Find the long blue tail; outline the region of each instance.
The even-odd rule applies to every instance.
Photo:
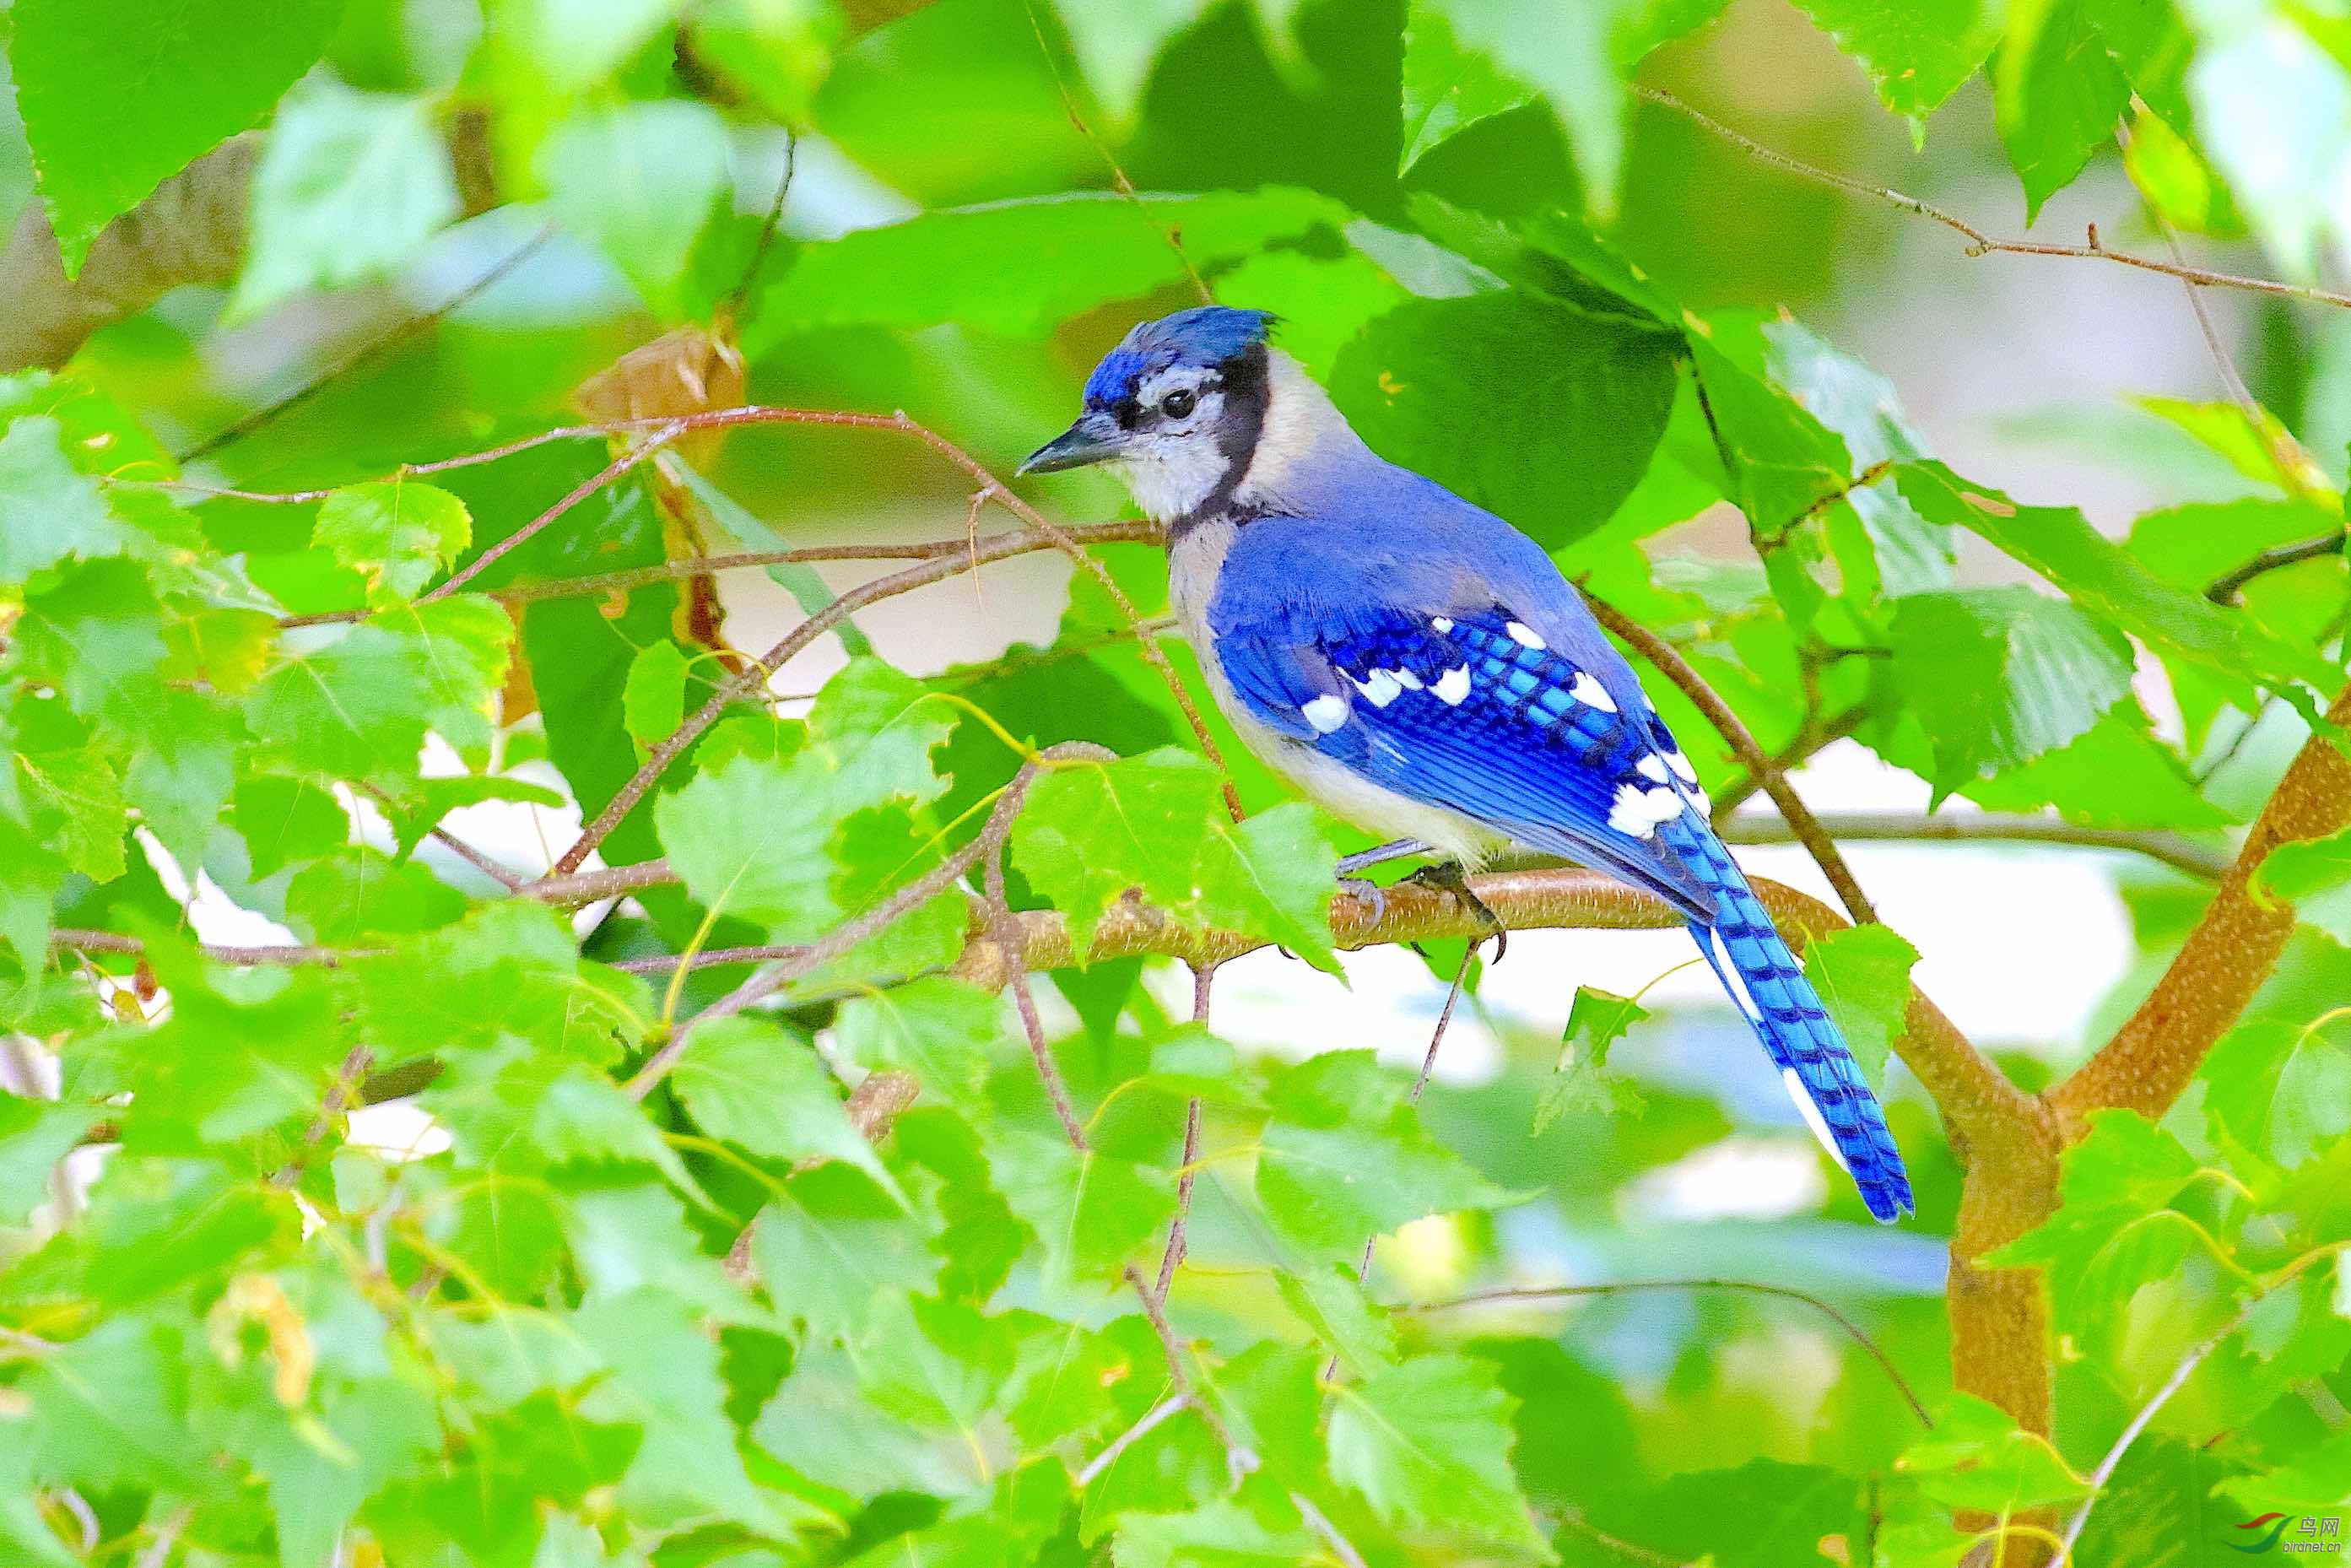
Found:
[[[1909,1180],[1879,1105],[1832,1019],[1739,868],[1708,828],[1687,819],[1667,828],[1677,850],[1717,899],[1717,919],[1711,926],[1694,921],[1688,926],[1727,992],[1741,1009],[1782,1074],[1790,1096],[1821,1142],[1851,1176],[1874,1217],[1888,1223],[1914,1210]]]

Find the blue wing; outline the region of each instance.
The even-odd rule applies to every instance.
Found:
[[[1706,818],[1694,774],[1631,673],[1547,561],[1512,585],[1395,556],[1333,564],[1327,557],[1270,572],[1228,562],[1209,617],[1215,655],[1234,695],[1259,723],[1405,799],[1469,817],[1522,844],[1594,866],[1666,898],[1683,913],[1707,959],[1771,1056],[1797,1107],[1882,1220],[1911,1209],[1910,1186],[1881,1111],[1812,985]]]
[[[1530,847],[1600,867],[1667,898],[1697,921],[1714,917],[1715,897],[1681,842],[1657,827],[1700,799],[1675,741],[1611,651],[1614,671],[1552,648],[1510,608],[1490,605],[1444,615],[1364,607],[1328,616],[1307,642],[1220,630],[1215,647],[1235,694],[1262,721],[1396,794],[1476,819]]]

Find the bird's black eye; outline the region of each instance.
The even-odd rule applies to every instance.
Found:
[[[1180,419],[1189,414],[1196,405],[1197,396],[1194,391],[1187,389],[1177,389],[1166,394],[1160,405],[1162,413],[1168,418]]]

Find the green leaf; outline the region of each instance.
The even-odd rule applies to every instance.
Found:
[[[13,11],[9,53],[18,106],[68,276],[78,273],[91,242],[109,221],[139,204],[162,183],[216,143],[259,122],[277,99],[319,57],[342,16],[343,0],[189,0],[161,13],[135,0],[24,0]]]
[[[1320,1267],[1280,1273],[1278,1282],[1284,1303],[1312,1329],[1332,1354],[1361,1376],[1395,1365],[1398,1336],[1384,1313],[1370,1298],[1349,1264],[1329,1263]]]
[[[0,1094],[0,1224],[21,1226],[33,1207],[56,1197],[50,1181],[59,1163],[78,1143],[101,1114],[90,1106]]]
[[[1510,1462],[1511,1400],[1497,1385],[1491,1365],[1448,1354],[1420,1356],[1353,1385],[1337,1387],[1328,1437],[1331,1474],[1362,1494],[1378,1516],[1391,1524],[1439,1528],[1544,1552]]]
[[[18,635],[18,653],[26,670],[61,688],[74,711],[136,734],[146,714],[162,701],[161,668],[165,657],[161,611],[143,568],[127,559],[88,561],[63,573],[44,591],[27,593]]]
[[[1485,51],[1462,47],[1444,6],[1416,0],[1407,9],[1403,63],[1404,142],[1399,172],[1407,174],[1422,155],[1470,125],[1532,101],[1534,91],[1504,72]]]
[[[605,78],[639,51],[680,10],[680,0],[499,0],[487,9],[489,55],[502,72],[512,72],[550,95],[571,94]]]
[[[887,1492],[916,1491],[946,1498],[986,1496],[989,1476],[987,1454],[956,1432],[928,1429],[899,1416],[865,1394],[853,1359],[837,1349],[819,1346],[797,1359],[789,1377],[762,1408],[751,1432],[755,1440],[776,1458],[807,1479],[862,1498]]]
[[[1081,1154],[1061,1134],[1008,1128],[986,1139],[993,1183],[1014,1212],[1032,1229],[1043,1246],[1050,1278],[1058,1281],[1095,1281],[1113,1276],[1129,1260],[1138,1260],[1176,1212],[1176,1183],[1172,1173],[1151,1169],[1093,1147]]]
[[[671,862],[694,897],[715,912],[762,922],[778,941],[810,941],[844,916],[832,901],[831,866],[826,852],[834,826],[829,809],[829,771],[820,759],[802,754],[788,765],[742,757],[716,770],[702,772],[656,804],[655,821]]]
[[[1574,1112],[1613,1110],[1628,1097],[1637,1103],[1639,1094],[1621,1078],[1606,1074],[1608,1051],[1632,1027],[1650,1015],[1636,1001],[1596,988],[1577,987],[1552,1077],[1545,1082],[1534,1111],[1531,1135],[1539,1136],[1562,1116]]]
[[[2282,1167],[2301,1166],[2351,1129],[2351,1052],[2320,1027],[2296,1028],[2273,1020],[2241,1023],[2216,1044],[2198,1072],[2206,1084],[2205,1115],[2235,1140]]]
[[[2252,878],[2252,891],[2293,905],[2298,920],[2322,932],[2340,945],[2351,946],[2351,829],[2324,838],[2280,844],[2262,859]]]
[[[601,247],[658,314],[675,315],[684,310],[683,287],[696,243],[730,189],[729,150],[725,123],[715,110],[701,104],[665,99],[584,112],[559,128],[541,151],[538,172],[549,187],[551,206],[566,226]]]
[[[828,1338],[853,1337],[865,1328],[879,1293],[891,1288],[926,1292],[933,1289],[942,1265],[915,1223],[869,1184],[821,1167],[791,1180],[788,1192],[759,1212],[753,1235],[751,1258],[780,1314],[803,1322],[813,1334]]]
[[[230,320],[249,319],[282,299],[311,289],[344,287],[393,275],[414,259],[429,238],[459,215],[461,204],[450,160],[426,99],[353,91],[322,79],[297,89],[283,104],[266,143],[255,182],[246,261],[228,309]]]
[[[840,1159],[862,1170],[894,1196],[898,1186],[870,1142],[851,1124],[840,1092],[805,1038],[739,1014],[696,1029],[671,1072],[670,1082],[703,1130],[764,1157],[785,1160]]]
[[[1401,166],[1407,171],[1429,149],[1479,120],[1537,98],[1550,106],[1563,128],[1589,205],[1600,213],[1613,212],[1625,158],[1626,101],[1620,76],[1656,45],[1706,20],[1721,8],[1704,0],[1606,0],[1564,7],[1531,7],[1482,0],[1416,0],[1408,11],[1404,83],[1405,153]]]
[[[1129,199],[1106,193],[1058,196],[936,212],[802,247],[793,267],[766,288],[744,340],[745,352],[758,359],[789,334],[857,324],[918,329],[953,321],[1015,338],[1040,338],[1064,319],[1108,301],[1135,298],[1184,277],[1184,263],[1152,224],[1139,222]],[[1327,198],[1302,191],[1270,188],[1258,192],[1149,197],[1155,218],[1181,228],[1185,257],[1204,269],[1320,227],[1335,230],[1347,221],[1347,211]]]
[[[631,662],[622,696],[622,719],[631,737],[645,749],[670,737],[683,724],[689,664],[678,644],[666,639],[647,644]]]
[[[2147,713],[2136,701],[2117,703],[2080,737],[1999,776],[1962,786],[1959,792],[1989,810],[2027,812],[2053,805],[2065,820],[2086,826],[2120,829],[2193,829],[2222,826],[2234,819],[2203,797],[2179,751],[2153,733]]]
[[[94,481],[76,470],[64,449],[64,428],[57,418],[45,414],[16,417],[0,438],[0,584],[21,585],[35,573],[71,556],[87,559],[137,551],[144,542],[141,532],[117,516]]]
[[[1882,101],[1890,111],[1911,120],[1915,136],[1922,136],[1925,119],[1976,71],[2000,35],[1997,23],[1980,0],[1803,0],[1801,8],[1867,70]]]
[[[591,1420],[634,1424],[643,1435],[614,1499],[639,1526],[659,1529],[723,1518],[769,1534],[789,1534],[802,1518],[820,1517],[818,1511],[786,1493],[754,1486],[737,1452],[736,1427],[726,1415],[717,1345],[702,1331],[684,1301],[651,1288],[590,1301],[571,1319],[580,1334],[603,1360],[607,1373],[580,1399],[579,1413]]]
[[[353,486],[335,492],[322,505],[313,529],[313,542],[329,550],[340,563],[360,573],[367,580],[370,601],[375,604],[411,599],[466,549],[472,536],[471,518],[463,503],[447,492],[413,482],[398,481]]]
[[[1366,1051],[1332,1051],[1311,1059],[1285,1073],[1270,1096],[1274,1116],[1263,1133],[1255,1188],[1273,1228],[1290,1246],[1313,1258],[1357,1262],[1366,1240],[1428,1215],[1500,1205],[1510,1199],[1426,1133],[1406,1094],[1407,1086]]]
[[[1119,0],[1058,0],[1054,7],[1067,30],[1071,47],[1084,78],[1113,127],[1131,126],[1154,63],[1169,39],[1194,25],[1207,8],[1207,0],[1151,0],[1145,5]]]
[[[829,682],[810,715],[808,743],[784,761],[746,755],[705,769],[655,806],[655,822],[664,847],[695,898],[717,911],[765,922],[777,941],[810,941],[852,912],[836,897],[834,845],[853,832],[856,813],[893,802],[926,800],[946,786],[932,768],[928,755],[948,735],[952,717],[943,705],[924,703],[922,687],[878,661],[862,658]],[[851,878],[864,907],[879,891],[868,875]],[[913,869],[908,854],[900,854],[894,865]]]
[[[328,787],[309,780],[256,774],[236,782],[230,812],[233,824],[246,841],[250,873],[256,879],[266,878],[290,863],[322,857],[346,846],[351,831],[350,819]]]
[[[1309,809],[1293,803],[1257,815],[1236,829],[1224,809],[1217,768],[1196,752],[1170,747],[1142,757],[1050,771],[1038,780],[1012,833],[1012,857],[1032,887],[1064,911],[1077,952],[1086,953],[1104,913],[1132,889],[1178,920],[1267,936],[1327,967],[1333,961],[1327,911],[1336,855]]]
[[[2075,1500],[2091,1490],[2045,1438],[2022,1430],[2009,1414],[1976,1396],[1956,1392],[1937,1413],[1934,1431],[1913,1441],[1897,1463],[1904,1473],[1916,1477],[1928,1496],[1949,1506],[1977,1509],[2004,1516],[2035,1506]]]
[[[308,652],[296,652],[263,682],[247,706],[248,722],[294,768],[354,779],[406,779],[413,772],[426,730],[436,730],[463,751],[487,747],[489,710],[504,677],[513,627],[502,610],[486,598],[461,596],[375,616]]]
[[[1933,780],[1941,791],[2008,769],[2064,745],[2088,731],[2129,690],[2132,659],[2124,640],[2073,606],[2022,588],[1994,588],[1912,595],[1898,601],[1891,630],[1891,678],[1926,733],[1934,755]]]
[[[17,1390],[30,1406],[30,1429],[25,1437],[37,1475],[57,1484],[73,1484],[101,1491],[116,1488],[188,1487],[200,1484],[189,1444],[185,1413],[187,1346],[183,1327],[168,1321],[125,1314],[100,1322],[91,1332],[37,1359]]]
[[[2025,0],[2010,7],[2005,39],[1993,74],[1998,128],[2025,193],[2029,227],[2050,195],[2070,184],[2097,152],[2116,145],[2117,124],[2130,103],[2131,86],[2115,64],[2084,0]]]
[[[914,1072],[926,1094],[955,1103],[974,1099],[987,1077],[994,1052],[1009,1047],[999,998],[946,977],[926,977],[877,994],[860,997],[842,1006],[836,1026],[836,1046],[843,1057],[870,1071],[898,1068]]]
[[[1918,956],[1917,950],[1889,928],[1870,924],[1816,936],[1806,946],[1802,960],[1806,977],[1818,991],[1874,1091],[1884,1093],[1886,1061],[1892,1044],[1902,1036],[1910,992],[1910,972]]]
[[[1853,475],[1924,455],[1924,437],[1909,423],[1892,382],[1841,351],[1797,320],[1757,320],[1762,345],[1761,366],[1769,382],[1844,443]],[[1951,587],[1954,548],[1951,528],[1920,517],[1888,477],[1848,491],[1844,499],[1861,521],[1871,544],[1870,573],[1877,591],[1890,597]],[[1714,319],[1718,346],[1730,334],[1719,312]],[[1846,598],[1869,598],[1848,584]]]
[[[1269,1523],[1238,1500],[1218,1497],[1190,1511],[1176,1513],[1130,1512],[1120,1519],[1110,1552],[1113,1568],[1290,1568],[1314,1559],[1324,1544],[1301,1526]]]
[[[1429,476],[1511,521],[1550,549],[1572,541],[1604,523],[1639,481],[1666,427],[1675,395],[1677,338],[1639,321],[1596,315],[1510,290],[1410,302],[1375,319],[1340,352],[1331,378],[1332,394],[1353,425],[1383,456]]]
[[[2102,1349],[2114,1343],[2141,1285],[2176,1277],[2188,1249],[2189,1219],[2178,1214],[2153,1225],[2197,1173],[2197,1162],[2176,1138],[2130,1111],[2094,1112],[2088,1135],[2062,1155],[2059,1208],[2036,1228],[1985,1256],[1988,1267],[2044,1266],[2059,1321],[2100,1340]],[[2176,1324],[2182,1316],[2176,1309],[2167,1314]]]
[[[2081,606],[2166,655],[2241,685],[2254,682],[2291,699],[2304,685],[2331,691],[2338,679],[2333,664],[2313,652],[2287,644],[2248,618],[2159,581],[2122,548],[2100,534],[2074,508],[2022,507],[1995,492],[1967,485],[1937,464],[1905,464],[1897,471],[1902,494],[1930,520],[1965,527],[2048,579]]]
[[[833,50],[843,41],[848,21],[834,0],[716,0],[696,8],[693,22],[694,53],[772,119],[789,127],[806,128],[813,117],[815,96],[831,68]]]
[[[1657,1486],[1625,1493],[1604,1490],[1594,1500],[1588,1521],[1619,1539],[1638,1539],[1646,1550],[1671,1553],[1675,1561],[1813,1565],[1830,1560],[1822,1546],[1832,1536],[1853,1542],[1866,1540],[1873,1524],[1863,1503],[1863,1483],[1850,1473],[1821,1465],[1796,1465],[1760,1458],[1737,1469],[1682,1472]]]

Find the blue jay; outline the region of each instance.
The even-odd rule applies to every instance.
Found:
[[[1269,345],[1269,313],[1207,306],[1136,326],[1091,374],[1080,419],[1022,464],[1023,475],[1104,463],[1122,474],[1143,510],[1168,528],[1172,601],[1224,714],[1257,753],[1339,816],[1395,841],[1342,862],[1343,873],[1400,855],[1434,855],[1469,868],[1510,844],[1604,870],[1674,904],[1772,1061],[1799,1112],[1882,1221],[1912,1209],[1910,1186],[1881,1112],[1836,1027],[1709,822],[1696,775],[1627,665],[1542,549],[1506,522],[1372,452],[1293,359]]]

